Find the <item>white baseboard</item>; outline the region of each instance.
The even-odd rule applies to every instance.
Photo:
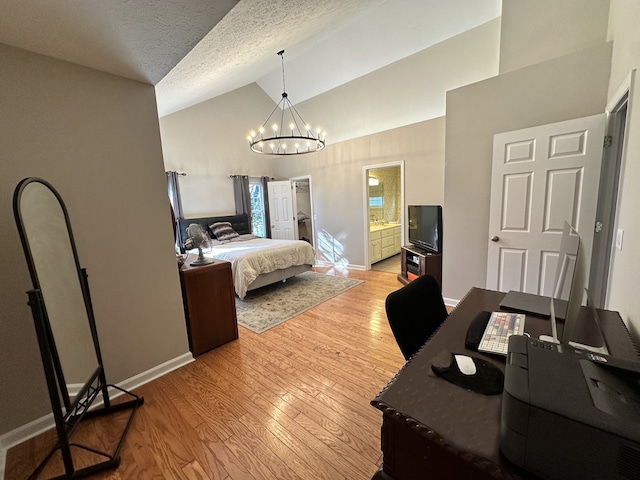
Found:
[[[448,298],[443,298],[443,299],[446,306],[456,307],[459,302],[459,300]]]
[[[317,260],[314,266],[321,267],[332,267],[342,269],[348,269],[364,271],[366,270],[365,266],[363,265],[348,264],[334,263],[324,260]]]
[[[0,479],[4,479],[6,454],[9,449],[54,427],[55,425],[53,415],[54,414],[50,413],[29,423],[0,436]],[[178,368],[194,361],[193,355],[189,352],[159,365],[117,384],[118,387],[130,391],[154,380]],[[110,396],[114,398],[123,393],[119,389],[110,388]]]
[[[366,269],[364,265],[360,265],[348,264],[346,268],[354,270],[363,271],[367,270]]]

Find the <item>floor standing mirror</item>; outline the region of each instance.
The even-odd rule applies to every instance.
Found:
[[[14,194],[14,213],[34,289],[28,291],[28,303],[32,311],[57,433],[57,443],[32,474],[30,478],[39,478],[54,455],[60,454],[65,472],[52,478],[78,478],[119,466],[121,446],[137,409],[143,402],[143,398],[106,382],[89,290],[86,269],[80,267],[67,210],[58,192],[47,181],[37,178],[26,178],[17,185]],[[73,442],[71,436],[83,421],[93,417],[129,411],[110,453],[93,447]],[[77,455],[83,453],[93,460],[76,462]],[[110,391],[121,397],[117,403],[110,400]]]

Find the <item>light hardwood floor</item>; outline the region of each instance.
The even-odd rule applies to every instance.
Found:
[[[380,440],[381,413],[369,404],[404,363],[386,320],[384,302],[387,294],[401,287],[393,273],[352,271],[323,268],[316,271],[365,280],[362,284],[260,335],[239,326],[239,339],[197,357],[196,361],[134,390],[146,400],[138,411],[121,451],[122,462],[120,468],[91,477],[97,479],[353,479],[370,479],[381,463]],[[54,440],[53,432],[49,432],[8,450],[5,479],[25,479],[48,451]],[[105,444],[113,440],[121,422],[116,419],[100,423],[95,421],[77,430],[73,436]],[[60,462],[56,459],[50,472],[61,473]]]

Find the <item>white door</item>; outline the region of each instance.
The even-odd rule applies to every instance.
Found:
[[[295,218],[295,200],[292,191],[292,182],[288,180],[286,181],[280,181],[268,182],[268,194],[271,235],[272,239],[288,239],[293,240],[298,238],[297,225]]]
[[[552,295],[559,246],[565,220],[576,229],[581,238],[580,257],[587,259],[584,269],[588,269],[592,243],[604,136],[604,114],[494,135],[486,288],[503,291],[514,290],[548,296]]]

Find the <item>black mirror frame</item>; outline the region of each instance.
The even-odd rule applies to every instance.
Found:
[[[137,409],[144,402],[143,398],[114,385],[107,384],[102,359],[90,294],[86,269],[80,267],[79,261],[67,210],[61,196],[49,182],[37,177],[28,177],[19,182],[14,192],[13,203],[14,215],[30,274],[33,288],[27,292],[32,313],[58,437],[58,441],[47,456],[38,466],[29,478],[36,480],[57,450],[61,452],[65,473],[55,479],[77,478],[84,477],[106,469],[118,467],[120,460],[120,449]],[[84,302],[97,360],[97,367],[72,399],[69,394],[55,340],[47,312],[38,277],[38,271],[31,250],[27,233],[23,222],[20,201],[25,188],[32,183],[40,183],[49,189],[56,198],[63,213]],[[127,409],[132,410],[113,453],[106,453],[87,446],[71,443],[70,438],[77,425],[84,419],[105,415]],[[105,458],[105,460],[79,469],[75,468],[71,451],[72,447],[88,450]],[[109,395],[109,387],[133,398],[113,406]],[[102,405],[92,409],[93,403],[101,393]]]

